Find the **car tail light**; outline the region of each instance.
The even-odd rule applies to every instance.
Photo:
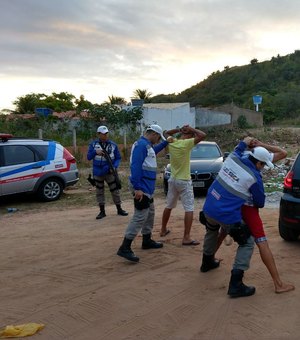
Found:
[[[292,223],[299,223],[299,220],[298,219],[290,218],[284,216],[283,219],[285,222]]]
[[[74,156],[65,148],[64,149],[63,158],[67,160],[68,162],[72,163],[76,163],[76,160]]]
[[[284,180],[284,188],[287,189],[292,189],[292,183],[294,174],[293,171],[289,171],[286,176]]]

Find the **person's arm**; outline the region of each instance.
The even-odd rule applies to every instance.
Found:
[[[162,150],[168,145],[168,141],[162,141],[162,142],[158,144],[153,146],[153,148],[155,152],[155,154],[157,154]]]
[[[271,145],[266,143],[264,143],[256,139],[253,139],[250,145],[250,147],[255,148],[253,147],[259,146],[263,147],[269,151],[271,153],[273,153],[273,158],[272,162],[276,162],[287,157],[287,151],[283,149],[278,146]]]
[[[96,152],[94,146],[94,142],[90,143],[87,154],[87,158],[89,161],[95,158],[96,154]]]
[[[181,130],[182,130],[183,133],[189,133],[194,134],[194,142],[195,146],[197,144],[201,141],[206,137],[206,133],[198,129],[196,129],[187,125],[188,126],[183,126]]]
[[[194,145],[198,144],[201,141],[206,137],[206,133],[205,133],[202,131],[194,128],[188,125],[185,125],[177,131],[183,134],[192,134],[194,137]],[[173,131],[172,129],[171,131]]]
[[[249,190],[252,195],[253,203],[256,207],[261,208],[263,208],[265,204],[265,195],[264,190],[263,183],[261,178],[257,178],[257,182],[254,183],[249,189]]]
[[[181,128],[173,128],[175,129],[168,130],[164,132],[165,137],[173,136],[173,135],[177,133],[181,133]]]
[[[141,190],[142,169],[142,165],[147,155],[147,150],[145,146],[138,144],[134,147],[132,154],[130,167],[131,173],[130,180],[133,187],[135,191],[137,190]]]
[[[244,139],[239,142],[239,143],[235,148],[233,153],[237,156],[241,158],[244,152],[250,144],[252,140],[252,138],[250,137],[245,137]]]
[[[117,144],[114,143],[115,147],[114,152],[114,158],[113,165],[116,170],[119,166],[121,159],[121,155],[118,148]]]

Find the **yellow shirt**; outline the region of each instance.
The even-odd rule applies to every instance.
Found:
[[[190,159],[191,151],[194,146],[194,137],[189,139],[180,139],[176,140],[172,143],[169,143],[170,162],[171,168],[171,177],[175,179],[187,180],[191,180],[190,171]]]

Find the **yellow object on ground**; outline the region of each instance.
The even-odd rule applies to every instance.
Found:
[[[19,337],[23,337],[33,335],[38,331],[42,329],[46,325],[42,324],[32,323],[26,323],[28,324],[16,325],[17,326],[9,325],[4,328],[5,329],[0,329],[0,339],[7,338]]]

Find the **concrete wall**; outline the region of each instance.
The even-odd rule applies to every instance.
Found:
[[[198,127],[207,127],[221,125],[230,125],[231,123],[231,114],[224,112],[216,111],[212,109],[206,108],[196,108],[196,114],[195,125]]]
[[[229,104],[218,107],[208,108],[196,107],[196,126],[201,127],[213,126],[224,125],[228,125],[232,126],[237,124],[237,121],[240,116],[245,116],[248,123],[249,124],[254,127],[263,127],[263,114],[257,111],[240,108],[233,104]]]

